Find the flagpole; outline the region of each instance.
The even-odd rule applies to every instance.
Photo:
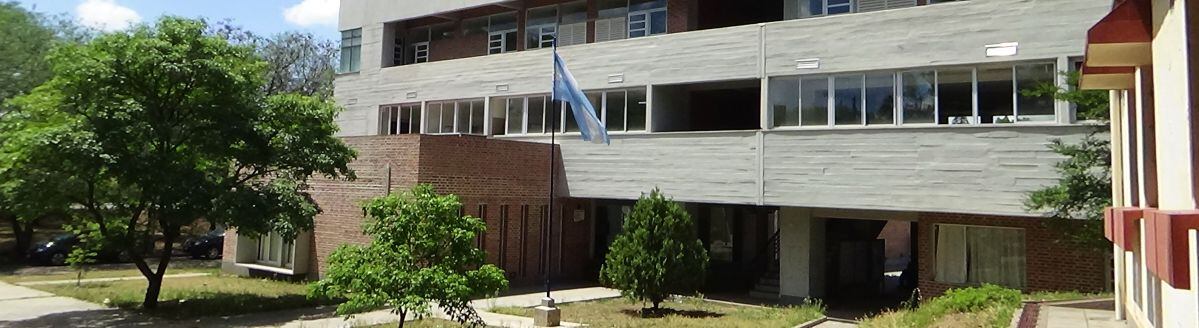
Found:
[[[546,298],[550,298],[552,267],[549,260],[552,256],[553,215],[556,211],[554,209],[556,165],[556,156],[555,152],[556,144],[556,130],[559,126],[557,119],[561,106],[556,106],[557,66],[556,62],[557,58],[556,50],[557,46],[556,36],[552,42],[552,58],[551,62],[553,66],[551,94],[551,107],[555,107],[551,111],[551,147],[549,147],[550,161],[550,178],[548,207],[546,235],[549,237],[544,240],[545,257],[543,258],[545,269],[545,288]]]

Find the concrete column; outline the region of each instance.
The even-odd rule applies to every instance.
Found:
[[[785,302],[796,302],[811,297],[822,297],[824,292],[825,220],[820,218],[814,218],[810,209],[786,207],[780,209],[778,218],[780,229],[780,298]]]

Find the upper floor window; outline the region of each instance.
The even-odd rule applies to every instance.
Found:
[[[917,6],[917,0],[800,0],[798,8],[799,10],[799,18],[808,17],[872,11]]]
[[[517,20],[515,11],[488,16],[488,54],[496,54],[513,51],[517,51],[517,44],[518,40],[517,35]]]
[[[356,72],[360,70],[361,58],[362,30],[360,28],[341,32],[342,40],[341,38],[339,72]]]
[[[1056,103],[1050,96],[1028,96],[1019,92],[1047,83],[1055,83],[1054,63],[1021,63],[935,69],[925,69],[896,72],[880,72],[771,78],[768,98],[774,127],[797,126],[833,126],[895,124],[998,124],[1024,122],[1050,122],[1056,119]]]
[[[550,5],[527,10],[526,31],[526,49],[548,48],[552,46],[558,29],[558,9],[557,5]]]
[[[628,24],[629,37],[631,38],[667,33],[667,5],[666,0],[631,0],[629,5]]]
[[[483,100],[469,100],[434,102],[428,102],[425,123],[425,132],[431,134],[483,134],[486,119]]]
[[[415,134],[420,133],[421,104],[405,104],[399,105],[382,106],[380,109],[380,135]]]

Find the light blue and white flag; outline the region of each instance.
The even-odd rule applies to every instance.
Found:
[[[605,127],[599,119],[593,106],[578,86],[577,82],[567,68],[565,62],[557,53],[555,48],[554,55],[555,76],[553,89],[554,99],[569,103],[580,130],[583,140],[598,144],[611,144]]]

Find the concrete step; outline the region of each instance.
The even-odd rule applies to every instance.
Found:
[[[772,292],[765,292],[754,290],[749,292],[750,297],[759,299],[768,300],[777,300],[780,298],[777,292],[770,293]]]
[[[755,291],[768,292],[777,294],[778,293],[780,289],[778,285],[769,285],[757,284],[754,289]]]

